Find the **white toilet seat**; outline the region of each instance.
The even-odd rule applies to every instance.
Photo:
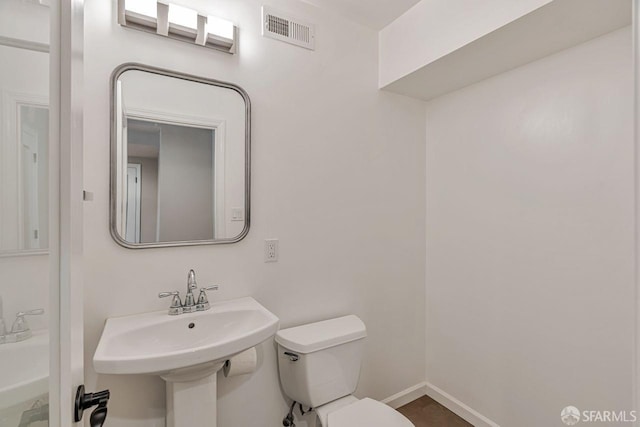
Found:
[[[365,398],[349,404],[329,413],[327,427],[414,427],[414,424],[400,413],[387,405],[369,398]]]

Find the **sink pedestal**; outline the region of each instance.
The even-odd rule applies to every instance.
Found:
[[[166,382],[166,400],[167,406],[166,427],[216,427],[217,423],[217,372],[223,367],[224,361],[210,365],[204,368],[200,367],[195,370],[186,370],[161,376]]]
[[[141,375],[158,375],[166,381],[167,403],[166,426],[171,427],[216,427],[217,372],[224,366],[225,361],[263,342],[274,335],[278,328],[278,318],[252,298],[246,297],[212,304],[209,310],[172,316],[168,315],[166,310],[107,319],[105,326],[93,359],[95,371],[100,374]]]

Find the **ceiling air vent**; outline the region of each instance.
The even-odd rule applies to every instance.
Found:
[[[277,11],[267,6],[262,6],[262,13],[263,20],[262,33],[263,36],[275,39],[306,48],[311,50],[315,50],[315,29],[313,25],[291,17],[279,11]]]

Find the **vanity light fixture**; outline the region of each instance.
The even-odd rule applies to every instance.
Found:
[[[207,47],[232,54],[236,53],[238,28],[231,22],[217,17],[204,15],[193,9],[163,0],[118,0],[118,22],[121,26],[132,28]]]

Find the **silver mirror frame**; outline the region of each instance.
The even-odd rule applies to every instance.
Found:
[[[111,125],[110,150],[110,234],[119,245],[129,249],[137,249],[205,245],[227,244],[239,242],[248,234],[250,226],[250,209],[251,169],[251,103],[247,92],[239,86],[235,84],[164,69],[137,63],[126,63],[116,67],[111,76],[111,92],[110,115]],[[243,98],[245,105],[245,181],[244,189],[245,203],[245,222],[243,230],[238,236],[228,239],[181,241],[146,243],[132,243],[125,240],[118,234],[116,220],[117,144],[117,124],[115,115],[117,99],[116,85],[118,80],[123,73],[133,70],[141,71],[203,84],[211,85],[234,90]]]

